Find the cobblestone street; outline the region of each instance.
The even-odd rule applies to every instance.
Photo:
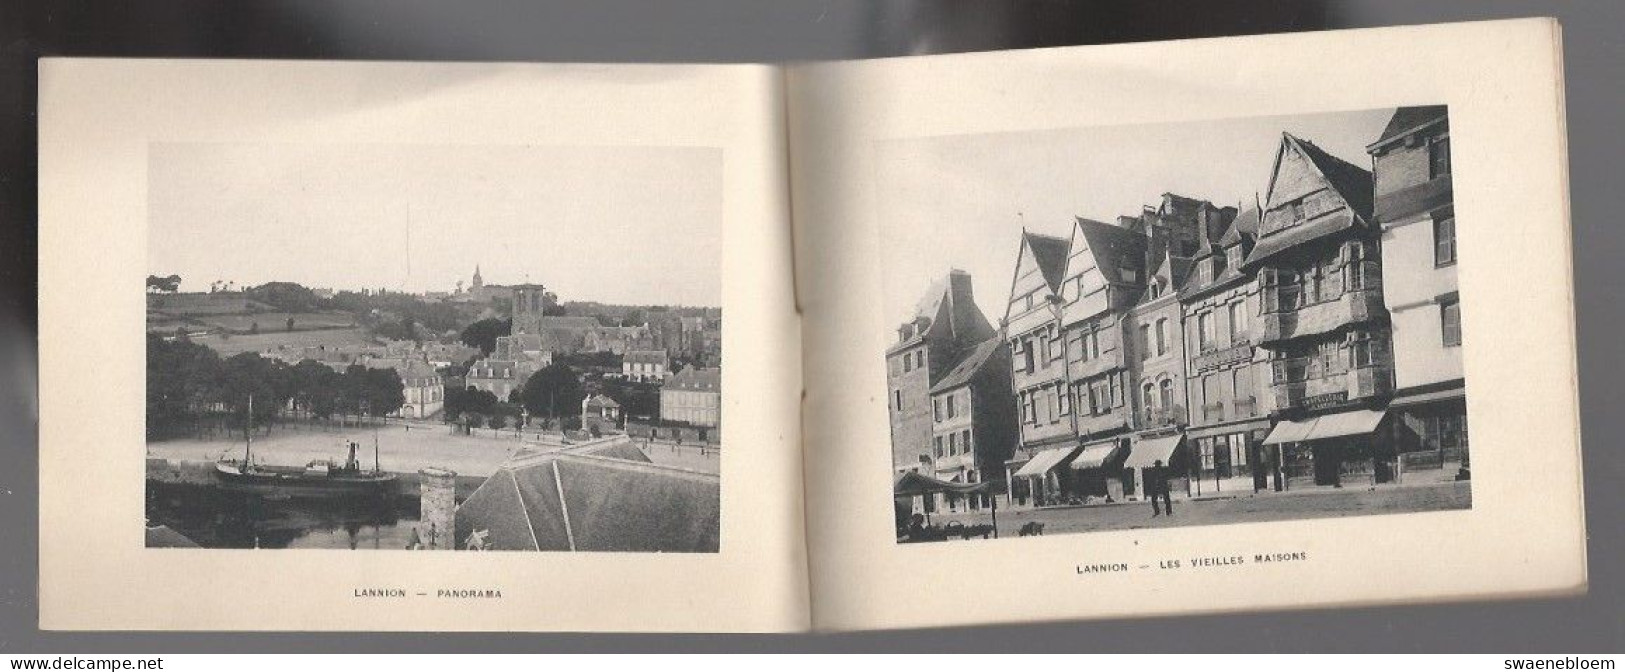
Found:
[[[1120,504],[1026,510],[1000,508],[998,512],[999,536],[1015,537],[1022,526],[1035,521],[1044,523],[1045,535],[1114,530],[1211,525],[1467,509],[1471,508],[1470,481],[1411,486],[1347,487],[1340,489],[1319,488],[1301,492],[1245,494],[1226,499],[1174,500],[1174,516],[1153,517],[1150,502],[1138,501]],[[934,514],[930,522],[939,525],[955,520],[969,525],[990,523],[990,515],[985,511],[974,513]]]

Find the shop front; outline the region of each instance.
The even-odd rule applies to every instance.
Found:
[[[1073,473],[1074,491],[1077,496],[1099,498],[1110,502],[1123,501],[1125,495],[1124,484],[1126,479],[1122,465],[1124,459],[1128,452],[1126,439],[1111,439],[1085,445],[1076,457],[1071,461],[1070,468]]]
[[[1012,482],[1023,482],[1025,491],[1031,495],[1031,505],[1035,507],[1062,505],[1069,503],[1073,496],[1074,486],[1071,470],[1066,468],[1068,461],[1080,451],[1077,446],[1063,446],[1040,451],[1011,475]]]
[[[1219,427],[1209,427],[1188,432],[1186,440],[1193,452],[1192,488],[1195,494],[1234,493],[1268,491],[1272,486],[1273,465],[1263,443],[1272,426],[1266,418]]]
[[[1470,461],[1464,388],[1457,381],[1454,387],[1424,391],[1403,391],[1396,396],[1390,406],[1390,411],[1395,417],[1396,430],[1407,440],[1399,442],[1398,468],[1400,481],[1410,483],[1437,481],[1466,480],[1470,477]]]
[[[1168,476],[1170,493],[1183,493],[1188,496],[1191,492],[1189,473],[1191,467],[1184,433],[1160,435],[1136,437],[1131,441],[1131,450],[1124,462],[1125,494],[1132,498],[1143,497],[1146,470],[1154,468],[1159,461]]]
[[[1284,490],[1316,486],[1341,487],[1346,484],[1374,485],[1393,481],[1395,452],[1385,410],[1359,409],[1295,420],[1284,420],[1278,423],[1264,440],[1266,451],[1279,467]]]

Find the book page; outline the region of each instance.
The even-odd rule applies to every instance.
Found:
[[[844,630],[1571,594],[1586,589],[1559,31],[1554,21],[1525,20],[794,66],[789,77],[799,290],[805,327],[807,510],[815,628]]]
[[[767,67],[45,59],[41,66],[40,626],[47,630],[794,631],[808,626],[799,444],[799,337],[792,278],[781,72]]]

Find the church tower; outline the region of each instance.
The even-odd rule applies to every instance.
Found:
[[[479,265],[477,263],[472,279],[471,291],[477,291],[483,287],[483,279],[481,274]]]

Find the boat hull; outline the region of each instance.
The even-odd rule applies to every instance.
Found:
[[[215,475],[222,489],[274,498],[307,499],[364,498],[382,498],[396,493],[397,477],[392,474],[343,474],[316,476],[304,474],[302,470],[290,469],[285,471],[274,468],[257,468],[245,474],[234,464],[217,464]]]

